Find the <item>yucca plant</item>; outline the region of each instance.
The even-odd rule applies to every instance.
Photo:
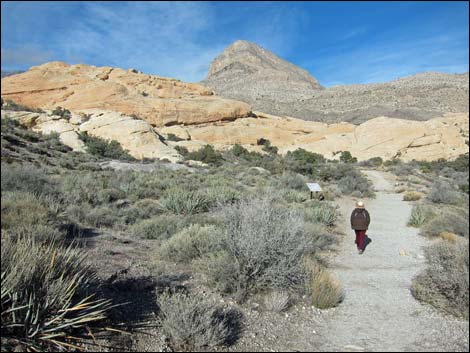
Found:
[[[338,216],[337,210],[333,207],[327,204],[321,203],[316,203],[313,208],[306,209],[306,218],[311,221],[322,224],[329,227],[335,226],[334,225],[337,220]]]
[[[428,219],[430,215],[430,212],[425,206],[421,205],[415,205],[412,210],[408,223],[409,226],[418,228],[422,226]]]
[[[166,197],[160,201],[160,206],[162,210],[171,212],[177,214],[184,214],[184,215],[200,213],[208,210],[210,204],[206,196],[196,191],[190,191],[179,188],[176,188],[168,190]]]
[[[45,244],[37,244],[32,237],[12,238],[2,233],[1,266],[1,321],[2,351],[18,347],[32,351],[51,350],[81,350],[80,343],[89,333],[84,328],[105,318],[112,304],[108,301],[94,299],[94,295],[86,293],[94,276],[89,267],[84,264],[84,253],[75,246],[62,248],[53,243]]]

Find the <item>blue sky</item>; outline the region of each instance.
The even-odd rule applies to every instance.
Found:
[[[205,78],[211,61],[227,46],[237,39],[252,41],[273,52],[279,56],[307,70],[325,86],[360,83],[382,82],[425,71],[438,71],[450,73],[467,72],[469,65],[469,2],[198,2],[43,2],[1,1],[1,70],[25,69],[45,62],[59,60],[72,64],[83,63],[99,66],[132,67],[147,73],[196,82]]]

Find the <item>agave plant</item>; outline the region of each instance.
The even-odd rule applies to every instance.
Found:
[[[166,197],[160,201],[160,207],[165,211],[169,211],[176,214],[194,214],[206,211],[209,207],[209,202],[206,196],[198,192],[194,191],[190,191],[179,188],[169,189]]]

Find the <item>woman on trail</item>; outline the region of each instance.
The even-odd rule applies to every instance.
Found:
[[[370,216],[368,212],[365,208],[364,202],[359,200],[356,204],[356,207],[353,211],[351,215],[351,228],[355,230],[356,236],[356,240],[355,242],[357,246],[358,252],[360,255],[364,252],[366,244],[366,232],[369,226],[370,222]]]

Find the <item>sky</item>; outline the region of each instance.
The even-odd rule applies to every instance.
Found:
[[[211,61],[233,42],[240,39],[254,42],[284,59],[307,70],[326,87],[336,85],[384,82],[426,71],[437,71],[449,73],[461,73],[469,70],[469,2],[420,2],[233,2],[225,1],[203,2],[182,2],[44,1],[1,1],[1,70],[21,70],[50,61],[63,61],[70,64],[84,63],[89,65],[134,68],[146,73],[175,78],[189,82],[198,82],[206,77]]]

